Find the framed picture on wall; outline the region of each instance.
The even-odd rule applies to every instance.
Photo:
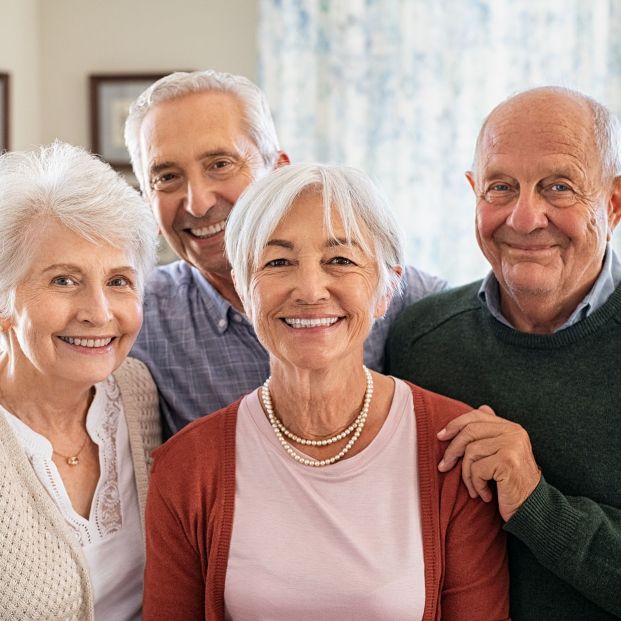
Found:
[[[142,91],[155,81],[170,72],[148,74],[102,74],[90,76],[90,101],[91,151],[98,154],[116,169],[121,170],[129,170],[131,166],[128,152],[125,146],[124,137],[124,127],[130,105]]]
[[[10,81],[10,77],[8,73],[0,73],[0,153],[9,150],[10,146],[10,127],[9,123],[10,113],[9,95]]]

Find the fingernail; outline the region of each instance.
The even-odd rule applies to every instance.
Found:
[[[443,459],[439,462],[438,467],[438,468],[441,472],[442,471],[446,468],[446,463],[444,459]]]
[[[443,437],[446,433],[446,428],[443,428],[442,430],[437,433],[437,437],[439,438]]]

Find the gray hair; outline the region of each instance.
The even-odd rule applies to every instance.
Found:
[[[329,234],[333,236],[333,214],[341,218],[347,242],[356,241],[377,263],[379,275],[377,298],[400,289],[400,278],[391,268],[402,265],[403,255],[399,228],[390,210],[387,200],[367,175],[356,169],[344,166],[304,163],[280,168],[249,186],[240,197],[230,215],[225,231],[225,246],[227,257],[235,273],[236,287],[243,303],[247,306],[250,302],[250,289],[252,276],[259,263],[261,255],[271,235],[288,212],[297,198],[307,191],[315,191],[322,196],[325,227]]]
[[[154,265],[157,239],[157,230],[151,210],[145,200],[132,188],[107,164],[80,148],[58,141],[30,152],[10,152],[0,156],[0,317],[10,317],[14,309],[15,291],[29,269],[29,255],[34,244],[42,242],[36,238],[37,224],[46,218],[53,219],[93,243],[107,243],[127,251],[136,268],[139,289],[142,293],[147,274]]]
[[[140,127],[149,110],[156,104],[178,98],[188,94],[213,91],[233,94],[243,106],[247,134],[258,149],[266,166],[271,167],[276,161],[279,150],[279,144],[266,96],[254,83],[242,76],[210,70],[190,72],[175,72],[160,79],[145,90],[131,105],[125,127],[125,140],[130,156],[133,169],[143,191],[147,191],[147,180],[145,179],[140,147]]]
[[[578,91],[564,87],[556,86],[545,86],[523,91],[510,97],[495,107],[485,119],[478,135],[476,143],[472,170],[476,170],[479,163],[485,133],[488,123],[497,111],[521,96],[538,93],[563,95],[586,105],[592,114],[594,142],[600,159],[603,181],[610,181],[621,174],[621,124],[615,114],[608,108],[596,100]]]

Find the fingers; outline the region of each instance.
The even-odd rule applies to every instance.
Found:
[[[438,432],[437,437],[442,441],[446,441],[451,439],[457,435],[464,427],[474,422],[479,422],[488,421],[495,417],[495,414],[492,408],[486,405],[484,405],[477,409],[472,410],[450,421],[445,428]]]
[[[446,449],[443,457],[438,466],[439,470],[443,472],[450,470],[465,453],[466,450],[472,443],[485,438],[495,438],[501,435],[505,429],[505,420],[494,417],[490,422],[489,418],[482,422],[472,422],[465,425],[455,437],[451,441]]]

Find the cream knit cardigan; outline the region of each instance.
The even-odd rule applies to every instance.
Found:
[[[84,555],[77,539],[65,522],[59,510],[37,478],[28,459],[4,417],[0,415],[0,621],[90,621],[94,619],[92,588]],[[143,529],[144,534],[144,510],[151,451],[161,443],[161,436],[156,388],[145,366],[137,360],[128,358],[114,374],[120,390],[128,428]]]

